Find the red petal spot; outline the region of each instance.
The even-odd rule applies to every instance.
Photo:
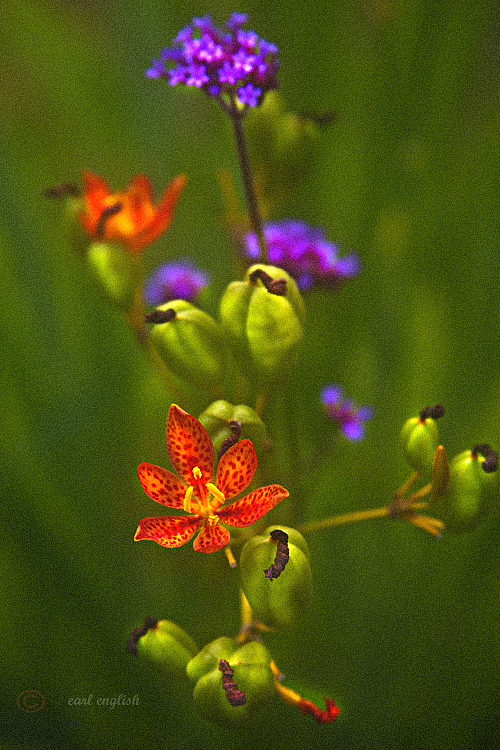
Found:
[[[203,521],[200,517],[181,516],[167,517],[149,517],[141,520],[133,540],[137,541],[144,539],[152,540],[164,547],[171,548],[181,546],[190,540]]]
[[[233,446],[224,454],[219,462],[215,484],[224,494],[227,500],[234,497],[247,487],[250,483],[255,473],[257,465],[257,457],[252,443],[249,439],[245,439],[238,442]]]
[[[200,468],[202,475],[200,482],[204,484],[212,481],[214,465],[214,450],[213,445],[206,431],[198,420],[184,411],[174,404],[170,408],[167,421],[166,436],[167,453],[176,471],[187,485],[193,484],[192,470],[196,465]]]
[[[231,526],[242,527],[250,525],[259,519],[275,506],[283,499],[289,496],[288,491],[279,485],[275,484],[260,488],[252,492],[228,506],[219,510],[217,514],[221,521]]]
[[[207,520],[203,528],[194,541],[193,548],[197,551],[208,553],[217,551],[226,545],[230,539],[230,535],[229,531],[219,524],[211,525]]]
[[[139,465],[137,472],[141,485],[148,497],[159,503],[171,508],[182,508],[186,490],[186,486],[172,473],[162,468],[146,462],[144,462]]]

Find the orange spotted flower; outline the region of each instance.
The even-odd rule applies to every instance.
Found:
[[[169,471],[149,463],[141,463],[138,468],[138,476],[144,490],[151,499],[170,508],[184,509],[188,515],[150,517],[140,520],[134,540],[150,539],[165,547],[172,548],[185,544],[201,529],[193,544],[195,550],[207,553],[219,550],[229,542],[230,533],[222,524],[238,527],[243,527],[253,524],[289,494],[284,488],[276,484],[260,488],[225,507],[221,507],[228,500],[233,498],[248,486],[254,475],[257,464],[257,458],[252,442],[247,439],[241,440],[227,450],[219,462],[214,484],[214,447],[207,432],[198,420],[175,405],[171,405],[166,428],[166,445],[170,460],[180,478]]]
[[[168,184],[158,204],[153,206],[150,180],[144,175],[135,175],[124,192],[111,193],[104,178],[87,171],[83,171],[85,209],[79,216],[82,225],[95,241],[107,240],[119,242],[132,253],[136,253],[155,240],[170,225],[174,209],[187,180],[186,175],[178,175]]]

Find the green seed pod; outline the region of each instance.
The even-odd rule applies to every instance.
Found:
[[[305,317],[305,310],[302,299],[294,280],[282,269],[257,263],[248,270],[244,281],[231,283],[222,297],[220,308],[221,322],[240,369],[261,388],[268,390],[277,384],[281,384],[292,371],[296,363],[300,343],[302,339],[302,327]],[[261,279],[250,280],[250,276],[256,272],[264,272],[271,280],[286,279],[286,294],[283,296],[269,292]]]
[[[138,283],[136,268],[133,257],[123,248],[117,244],[95,242],[90,245],[87,252],[86,261],[89,268],[105,297],[125,313],[133,307],[135,299],[135,293]]]
[[[310,603],[312,596],[312,576],[308,556],[307,544],[298,531],[278,525],[269,526],[269,533],[251,538],[242,549],[239,566],[242,589],[256,618],[265,625],[275,631],[284,630],[299,621]],[[288,559],[279,576],[270,580],[266,573],[277,560],[278,545],[271,539],[270,531],[278,529],[284,531],[288,536]]]
[[[192,638],[181,628],[173,622],[166,620],[160,620],[137,640],[137,654],[151,663],[169,677],[186,679],[186,666],[198,651],[198,647]]]
[[[278,92],[270,91],[266,96],[261,106],[252,109],[247,116],[247,131],[255,178],[264,214],[267,215],[273,207],[296,189],[307,177],[314,162],[314,158],[319,140],[319,127],[308,118],[289,112],[285,112],[285,103]]]
[[[234,652],[238,649],[238,645],[235,639],[223,636],[206,645],[203,649],[192,658],[187,665],[186,672],[189,679],[195,682],[199,680],[202,676],[218,669],[220,659],[224,659],[228,660]]]
[[[219,660],[216,667],[202,676],[197,682],[193,696],[197,708],[204,719],[225,728],[237,727],[247,722],[256,710],[264,704],[274,693],[272,673],[270,667],[271,657],[268,651],[262,643],[253,641],[246,644],[236,650],[227,660],[229,667],[229,675],[224,682]],[[243,703],[231,703],[235,690],[240,695],[244,694]],[[229,680],[232,684],[228,685]]]
[[[403,426],[401,433],[401,442],[406,459],[408,463],[414,470],[422,473],[429,467],[432,462],[439,440],[437,425],[435,421],[430,417],[423,420],[419,417],[415,417],[407,420]]]
[[[211,437],[216,453],[221,449],[222,444],[231,434],[230,421],[238,421],[241,425],[241,432],[240,437],[250,439],[257,451],[262,450],[266,437],[266,427],[255,411],[246,405],[233,405],[222,399],[214,402],[199,416],[199,420]]]
[[[151,333],[151,339],[159,354],[172,372],[193,385],[210,389],[217,389],[221,384],[225,370],[226,352],[223,334],[217,323],[207,314],[184,300],[176,300],[157,307],[156,312],[174,311],[175,315],[170,321],[154,324]]]
[[[481,466],[484,460],[481,454],[466,450],[452,459],[450,470],[450,479],[447,491],[442,500],[442,519],[445,525],[445,531],[458,534],[474,530],[484,520],[497,496],[497,473],[486,473]]]

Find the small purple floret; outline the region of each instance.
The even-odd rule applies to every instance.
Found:
[[[324,387],[321,393],[321,399],[327,415],[338,424],[345,437],[352,442],[358,442],[364,437],[364,422],[370,419],[374,416],[374,410],[368,406],[355,407],[352,400],[345,398],[341,387],[337,385],[331,385]]]
[[[304,222],[287,219],[279,222],[269,223],[263,227],[269,262],[286,270],[296,281],[302,292],[312,287],[321,287],[336,291],[347,281],[360,273],[361,265],[358,255],[354,253],[338,258],[338,251],[335,245],[326,241],[322,229],[311,227]],[[251,259],[257,259],[260,255],[256,236],[250,232],[245,238],[244,254]],[[250,91],[244,95],[250,97]]]
[[[255,87],[250,82],[244,87],[239,88],[237,92],[239,102],[244,105],[251,107],[255,106],[258,102],[261,95],[261,89]]]
[[[160,265],[147,280],[144,289],[144,298],[147,305],[159,305],[177,299],[181,299],[189,301],[194,301],[209,282],[208,275],[203,271],[195,266],[189,260],[181,260]]]
[[[202,89],[207,95],[217,99],[225,109],[238,105],[244,108],[259,106],[266,91],[277,87],[277,73],[279,66],[277,47],[260,38],[253,30],[246,30],[242,28],[247,21],[247,14],[233,13],[226,23],[225,28],[216,27],[210,16],[196,17],[175,36],[172,48],[163,48],[159,59],[154,59],[146,72],[147,78],[166,78],[172,86],[181,84]]]

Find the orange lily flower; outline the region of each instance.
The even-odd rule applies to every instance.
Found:
[[[116,241],[122,244],[132,253],[136,253],[155,240],[170,225],[174,209],[187,180],[186,175],[178,175],[168,184],[157,206],[153,206],[151,183],[146,175],[135,175],[124,192],[112,193],[103,178],[90,172],[82,171],[84,189],[85,211],[79,215],[81,224],[94,240]]]
[[[247,487],[253,478],[258,462],[252,442],[246,439],[239,441],[224,453],[218,465],[215,483],[212,483],[214,468],[214,447],[207,432],[198,420],[175,405],[171,405],[166,428],[166,445],[170,460],[180,478],[169,471],[149,463],[141,463],[138,468],[138,476],[144,490],[151,499],[170,508],[184,509],[188,515],[151,517],[140,520],[134,540],[150,539],[167,548],[177,547],[186,543],[201,529],[193,544],[195,550],[207,553],[219,550],[230,541],[230,533],[221,523],[237,527],[245,527],[258,520],[289,494],[287,490],[276,484],[259,488],[224,508],[225,501],[234,497]]]

